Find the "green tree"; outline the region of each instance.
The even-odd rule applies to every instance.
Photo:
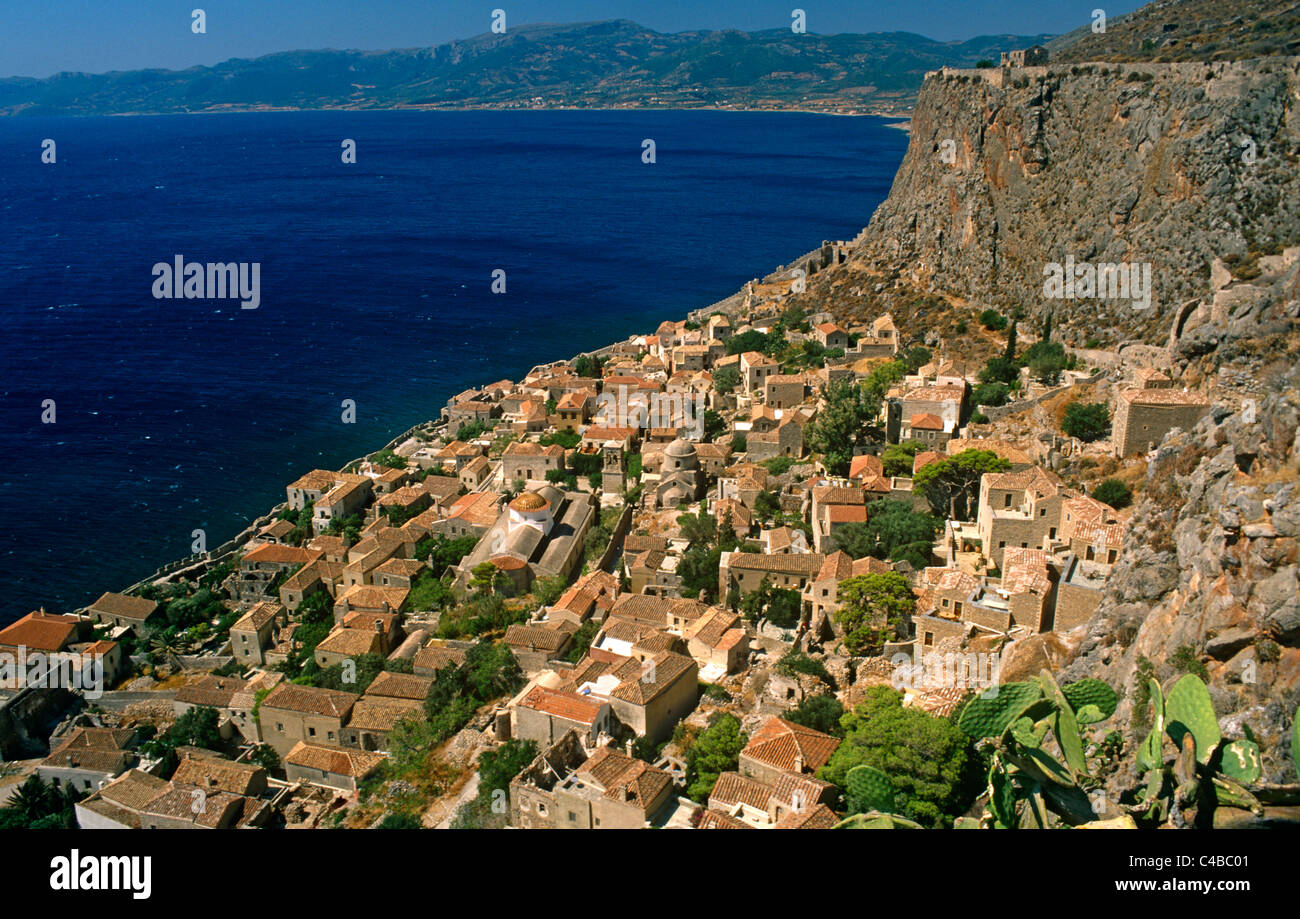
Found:
[[[765,576],[758,588],[744,595],[740,602],[740,612],[747,619],[754,621],[765,618],[774,625],[783,628],[795,628],[802,618],[802,597],[797,590],[779,588],[773,585],[769,577]]]
[[[739,371],[736,367],[728,365],[713,371],[713,386],[716,391],[722,394],[728,394],[734,391],[740,384],[741,380]]]
[[[281,766],[281,760],[275,749],[268,744],[261,743],[256,745],[250,753],[249,760],[270,772],[277,772]]]
[[[1093,442],[1109,434],[1111,427],[1108,407],[1103,403],[1072,402],[1066,409],[1062,423],[1062,431],[1085,442]]]
[[[1130,505],[1132,501],[1132,493],[1130,487],[1121,480],[1112,478],[1102,481],[1094,490],[1091,497],[1118,510]]]
[[[915,610],[916,601],[907,578],[896,572],[854,576],[841,582],[838,589],[839,609],[834,615],[836,622],[844,629],[844,643],[847,650],[854,655],[876,656],[882,653],[885,642],[904,638],[909,630],[910,617]]]
[[[917,453],[927,448],[915,440],[890,445],[882,452],[881,457],[884,475],[910,477],[913,470],[914,459]]]
[[[917,472],[913,479],[913,485],[923,493],[935,514],[958,520],[970,519],[978,498],[980,482],[983,474],[1001,472],[1010,469],[1010,462],[997,456],[995,452],[967,449],[953,456],[930,463]]]
[[[510,739],[494,749],[483,751],[479,757],[479,776],[478,797],[490,807],[493,801],[508,800],[509,783],[538,756],[538,749],[535,740]]]
[[[533,593],[537,602],[545,606],[552,606],[558,601],[565,591],[567,584],[566,580],[561,574],[539,578],[533,585]]]
[[[884,499],[870,502],[867,506],[868,520],[863,523],[851,523],[838,528],[833,536],[835,544],[855,559],[870,556],[882,559],[897,560],[906,557],[918,568],[928,565],[933,541],[942,526],[942,521],[934,515],[915,511],[910,502],[896,499]]]
[[[1003,382],[987,382],[976,385],[972,392],[972,401],[975,405],[994,406],[1004,405],[1008,401],[1010,393],[1009,387]]]
[[[772,520],[781,513],[779,498],[774,492],[765,489],[760,491],[755,498],[753,510],[755,518],[762,521]]]
[[[1031,377],[1047,385],[1056,384],[1062,370],[1068,366],[1068,359],[1063,345],[1058,342],[1040,341],[1029,346],[1021,357],[1021,363],[1030,368]]]
[[[897,810],[901,815],[929,827],[951,826],[953,818],[964,813],[983,789],[978,761],[965,734],[948,719],[932,716],[918,709],[902,707],[902,695],[887,686],[868,687],[860,704],[841,719],[845,737],[827,764],[820,769],[817,776],[844,789],[848,770],[858,765],[869,765],[886,773],[893,783]]]
[[[991,358],[979,372],[978,377],[981,383],[997,383],[1010,384],[1019,379],[1020,371],[1020,366],[1015,360],[1004,356]]]
[[[990,308],[985,310],[981,313],[979,318],[981,323],[990,331],[999,331],[1006,328],[1007,324],[1007,319],[1000,313],[996,310]]]
[[[686,754],[687,778],[687,797],[699,803],[705,803],[721,773],[737,769],[739,754],[748,741],[748,735],[741,730],[741,723],[733,714],[724,713],[717,716],[713,721],[696,739]]]
[[[786,713],[783,717],[787,720],[821,732],[837,736],[844,736],[840,721],[844,711],[843,706],[835,696],[827,694],[805,696],[796,708]]]
[[[876,403],[874,412],[863,388],[848,380],[838,380],[823,390],[824,406],[807,429],[807,440],[812,449],[822,454],[824,464],[831,475],[846,475],[849,470],[854,448],[863,440],[867,425],[879,411],[879,403]]]
[[[423,825],[418,817],[410,813],[400,811],[387,813],[376,828],[385,830],[394,829],[402,830],[422,829]]]

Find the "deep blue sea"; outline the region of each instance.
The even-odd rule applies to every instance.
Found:
[[[66,612],[190,552],[191,530],[202,527],[214,548],[283,498],[285,484],[312,467],[336,468],[437,412],[452,394],[642,332],[726,295],[823,241],[855,236],[887,193],[908,137],[877,118],[701,112],[311,112],[142,117],[0,119],[0,481],[0,584],[0,622],[39,606]],[[261,267],[261,307],[243,311],[236,300],[153,299],[151,266],[178,256],[201,262],[258,262]],[[357,164],[341,163],[342,139],[356,140]],[[356,400],[356,424],[341,423],[343,399]],[[507,293],[491,293],[492,272],[506,270]],[[56,141],[56,164],[40,162],[45,138]],[[641,162],[644,138],[656,141],[656,164]],[[55,402],[55,424],[42,424],[42,404]]]

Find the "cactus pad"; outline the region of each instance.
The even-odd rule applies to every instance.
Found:
[[[990,697],[980,694],[971,699],[964,708],[958,721],[958,726],[970,736],[976,738],[1001,736],[1025,710],[1042,696],[1041,686],[1034,682],[1015,682],[999,685],[995,696]]]
[[[1239,783],[1250,784],[1257,781],[1261,773],[1260,751],[1257,744],[1249,740],[1236,740],[1224,746],[1220,767],[1223,774]]]
[[[1196,749],[1196,759],[1203,764],[1207,764],[1222,738],[1211,698],[1203,682],[1194,675],[1189,674],[1182,677],[1170,692],[1165,705],[1166,731],[1177,747],[1181,747],[1183,737],[1190,732],[1194,740]]]
[[[1062,687],[1062,691],[1067,700],[1078,716],[1081,723],[1092,723],[1110,718],[1117,706],[1117,698],[1113,689],[1103,681],[1092,678],[1086,678]],[[1083,710],[1088,706],[1096,706],[1100,713],[1100,717],[1093,720],[1085,720]]]
[[[872,811],[890,813],[895,809],[894,789],[888,774],[868,765],[860,765],[848,770],[845,780],[849,809],[861,813]]]

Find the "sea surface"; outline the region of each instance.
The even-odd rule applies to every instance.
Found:
[[[853,238],[886,195],[908,139],[878,118],[692,111],[688,112],[310,112],[138,117],[0,119],[0,522],[0,624],[38,607],[67,612],[189,553],[195,528],[216,548],[284,498],[284,485],[312,467],[336,468],[438,413],[448,397],[472,385],[521,376],[532,366],[611,343],[717,300],[828,239]],[[154,299],[152,266],[179,256],[191,261],[260,263],[261,306],[245,311],[235,299]],[[356,141],[356,164],[341,162],[342,140]],[[356,401],[356,423],[342,423],[345,399]],[[656,163],[642,163],[644,139],[655,141]],[[55,164],[40,161],[45,139],[55,141]],[[497,268],[506,271],[506,293],[490,290]]]

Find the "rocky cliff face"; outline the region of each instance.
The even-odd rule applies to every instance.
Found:
[[[1209,297],[1213,259],[1224,256],[1240,278],[1252,278],[1258,258],[1300,241],[1300,57],[1274,57],[1251,62],[1102,64],[937,72],[926,77],[914,116],[911,144],[889,195],[857,242],[856,258],[914,285],[1002,309],[1019,306],[1033,316],[1051,308],[1068,345],[1094,338],[1108,344],[1133,338],[1163,345],[1180,310]],[[1131,299],[1045,299],[1045,266],[1075,262],[1151,264],[1151,307],[1137,310]]]
[[[856,242],[850,266],[873,275],[904,304],[909,290],[968,306],[1023,309],[1031,317],[1050,311],[1066,345],[1145,340],[1182,386],[1207,392],[1215,408],[1193,431],[1171,433],[1151,459],[1122,556],[1092,622],[1069,633],[1040,636],[1012,645],[1002,678],[1019,680],[1047,665],[1067,680],[1098,676],[1122,692],[1122,706],[1102,729],[1118,731],[1130,745],[1148,730],[1144,688],[1150,675],[1167,687],[1186,671],[1205,676],[1225,737],[1239,738],[1248,724],[1261,742],[1265,782],[1295,781],[1287,737],[1300,695],[1300,462],[1295,440],[1300,417],[1300,118],[1300,58],[1273,58],[1232,63],[1108,64],[937,74],[927,78],[915,113],[911,145],[889,197]],[[1044,267],[1072,256],[1076,263],[1124,262],[1152,264],[1152,304],[1145,311],[1116,300],[1044,298]],[[1115,799],[1137,779],[1122,767],[1107,779]]]

